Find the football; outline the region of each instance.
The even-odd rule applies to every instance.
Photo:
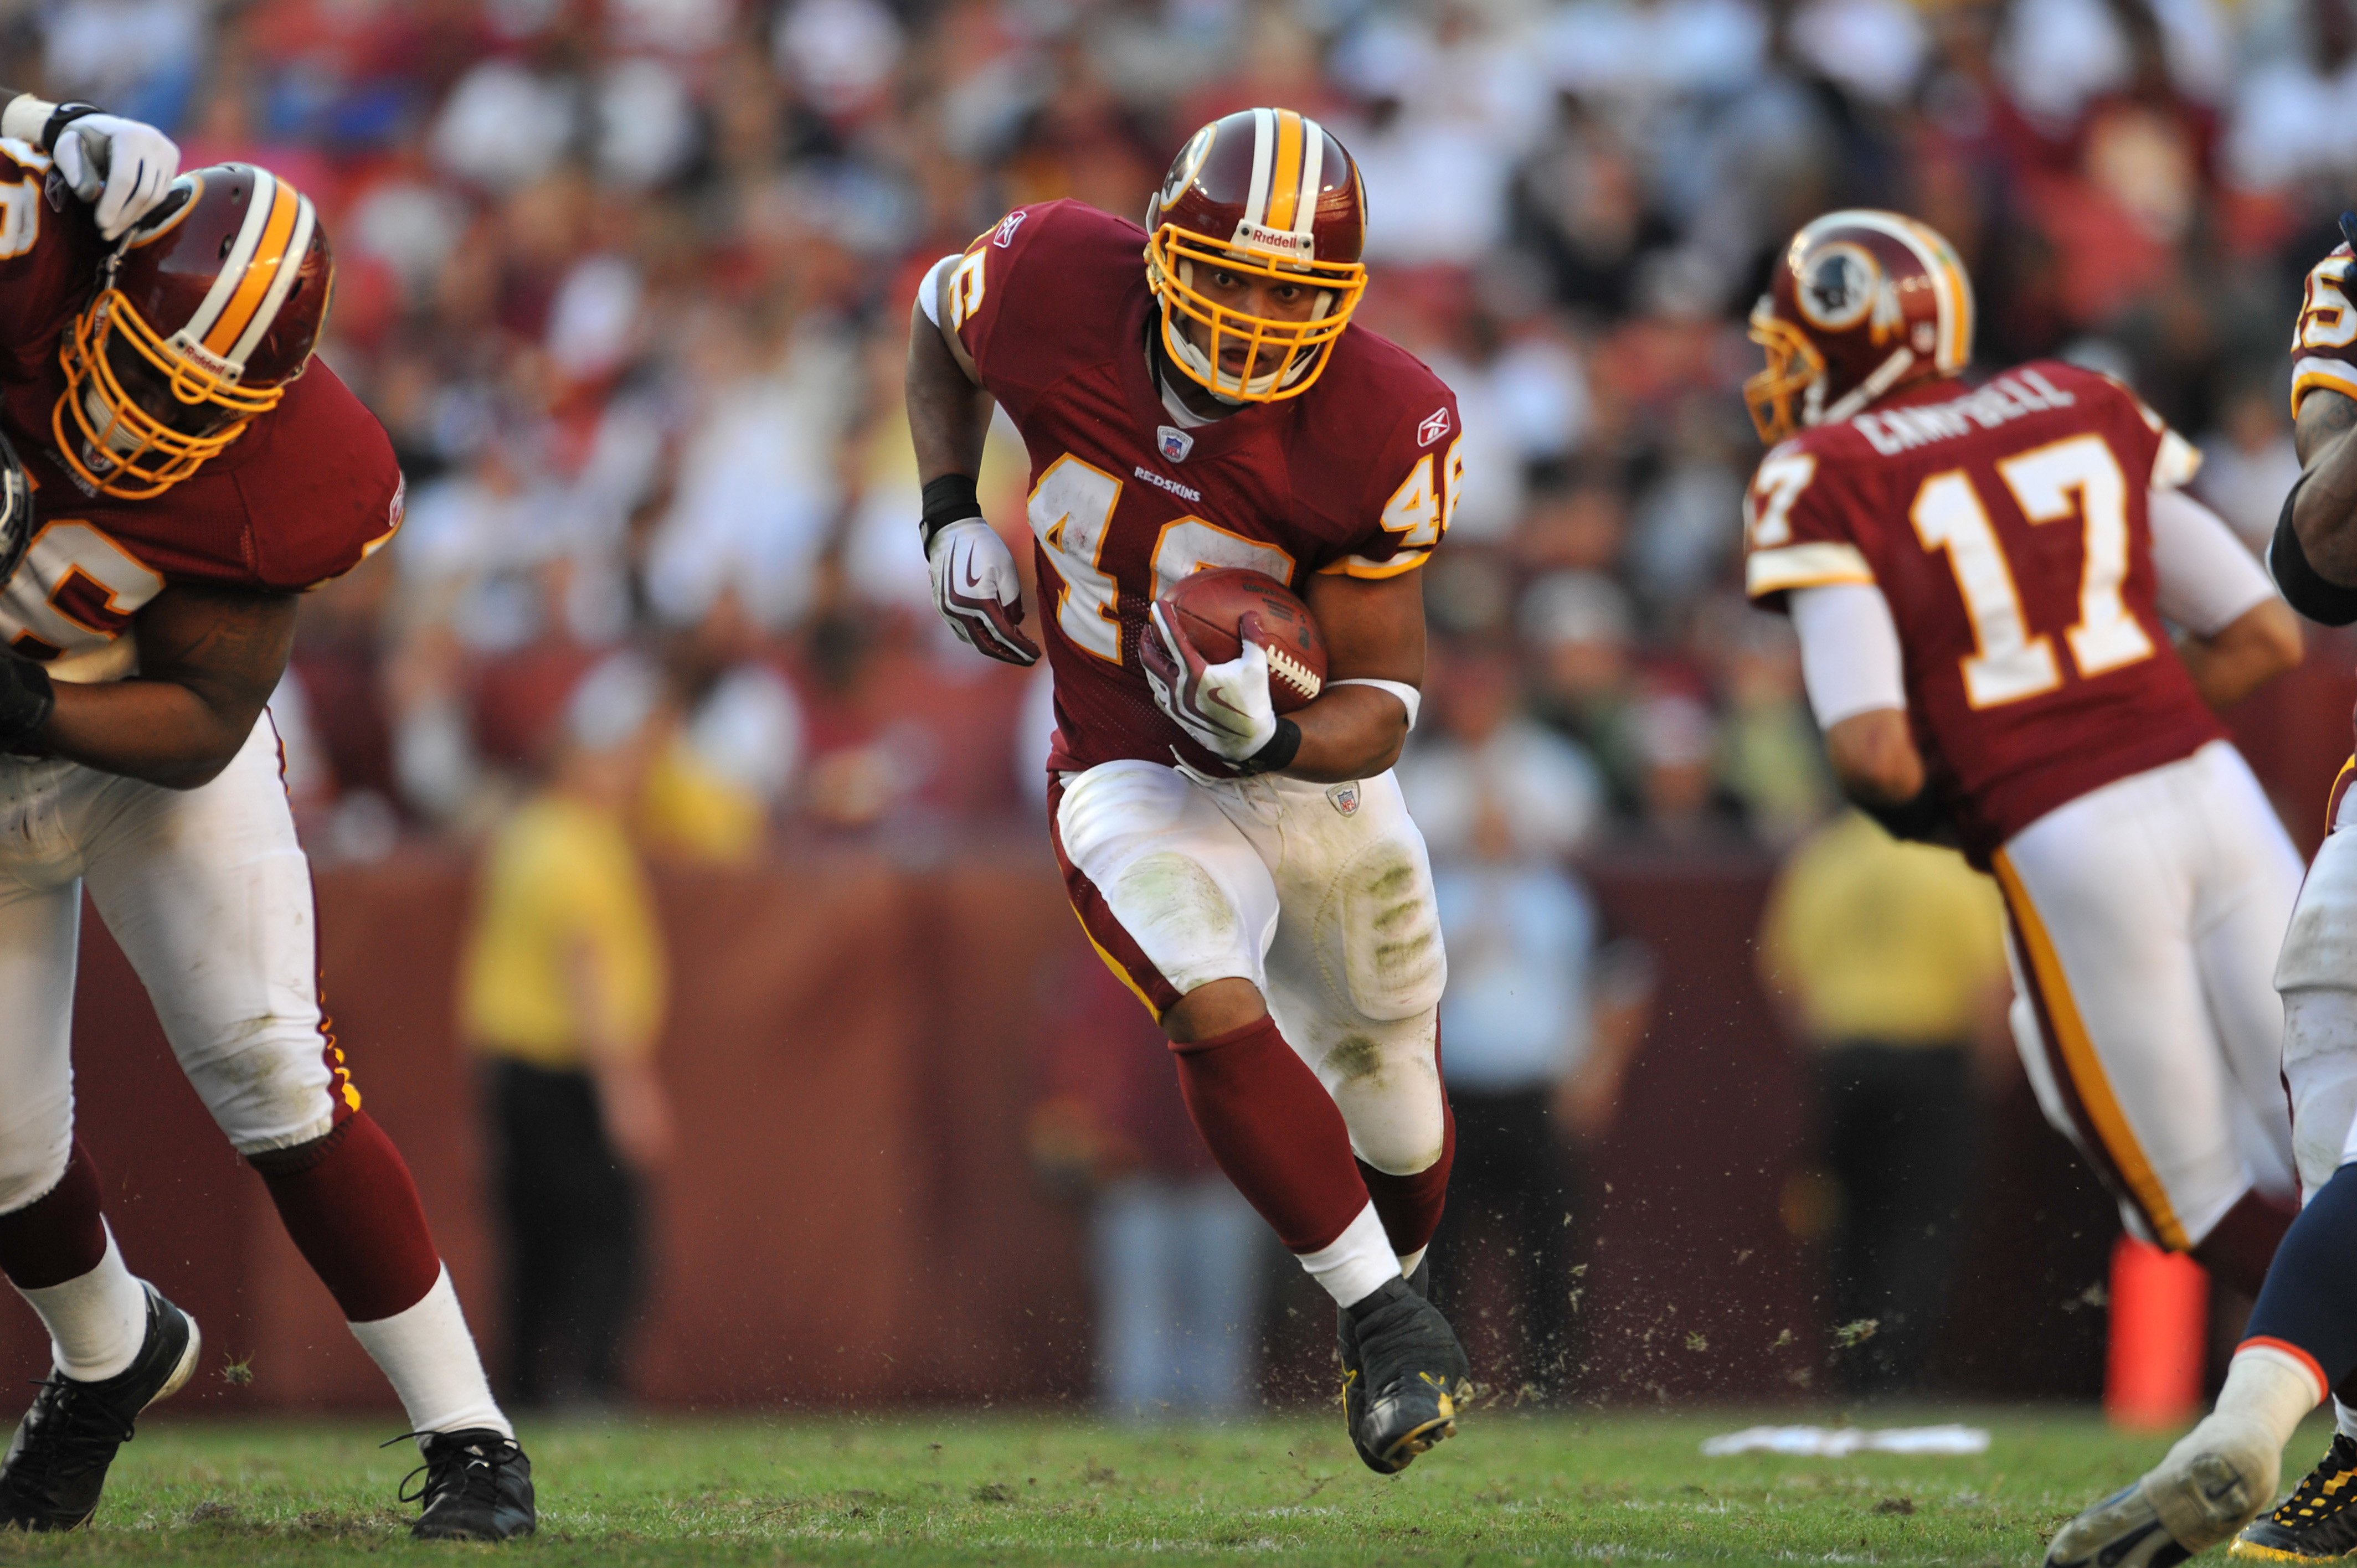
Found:
[[[1270,669],[1270,688],[1275,713],[1286,714],[1304,706],[1321,693],[1328,661],[1322,638],[1306,604],[1279,581],[1256,570],[1231,567],[1200,571],[1181,580],[1159,600],[1182,627],[1188,639],[1208,662],[1222,663],[1241,656],[1240,622],[1248,614],[1258,617]]]

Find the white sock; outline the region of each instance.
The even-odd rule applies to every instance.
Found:
[[[84,1274],[52,1286],[18,1290],[38,1315],[51,1336],[53,1364],[67,1376],[81,1381],[100,1381],[128,1369],[144,1343],[146,1323],[146,1290],[128,1270],[109,1228],[105,1251],[99,1263]]]
[[[513,1428],[494,1400],[446,1266],[425,1296],[404,1311],[376,1322],[349,1324],[357,1339],[387,1377],[404,1404],[412,1430],[421,1434],[487,1427],[512,1439]]]
[[[2210,1422],[2231,1421],[2249,1423],[2273,1437],[2273,1447],[2278,1453],[2302,1421],[2330,1391],[2323,1386],[2311,1362],[2270,1344],[2249,1344],[2237,1350],[2230,1362],[2228,1373]]]
[[[1359,1302],[1389,1281],[1400,1277],[1399,1262],[1371,1201],[1331,1244],[1315,1251],[1296,1254],[1305,1269],[1340,1305],[1346,1307]]]
[[[1397,1261],[1399,1271],[1404,1278],[1412,1278],[1417,1267],[1421,1264],[1428,1251],[1428,1247],[1416,1250],[1414,1253],[1398,1257]]]
[[[2336,1398],[2334,1402],[2336,1428],[2339,1433],[2357,1442],[2357,1411],[2353,1411]]]

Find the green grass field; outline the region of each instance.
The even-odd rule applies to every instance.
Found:
[[[537,1563],[1115,1563],[1184,1557],[1349,1564],[1618,1560],[1714,1563],[2033,1563],[2045,1533],[2089,1498],[2134,1477],[2166,1443],[2114,1434],[2086,1412],[1917,1412],[1921,1420],[1968,1419],[1993,1429],[1992,1448],[1980,1457],[1703,1458],[1702,1438],[1751,1423],[1738,1412],[1655,1416],[1477,1414],[1462,1435],[1392,1479],[1363,1471],[1333,1421],[1308,1417],[1145,1434],[1036,1414],[640,1423],[525,1430],[539,1477],[543,1530],[533,1541],[500,1549],[412,1543],[393,1492],[411,1460],[406,1447],[379,1451],[376,1433],[349,1425],[156,1422],[123,1453],[95,1528],[68,1538],[0,1537],[0,1562],[269,1565],[500,1554]],[[2287,1460],[2297,1475],[2326,1441],[2321,1425],[2297,1441]]]

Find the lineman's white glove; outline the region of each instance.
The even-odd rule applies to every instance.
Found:
[[[1020,666],[1031,666],[1041,657],[1039,646],[1018,628],[1023,618],[1020,576],[1013,554],[986,522],[977,517],[952,522],[935,531],[927,553],[936,606],[960,639],[988,657]]]
[[[1140,640],[1140,661],[1158,706],[1200,746],[1234,764],[1244,764],[1267,746],[1279,728],[1270,691],[1268,660],[1258,640],[1261,630],[1257,617],[1246,615],[1238,628],[1243,645],[1238,658],[1221,663],[1208,663],[1159,601],[1149,607],[1150,625]]]
[[[81,115],[61,131],[51,152],[57,169],[80,200],[95,205],[94,219],[102,238],[115,240],[156,206],[178,175],[180,151],[170,138],[153,126],[104,113]]]

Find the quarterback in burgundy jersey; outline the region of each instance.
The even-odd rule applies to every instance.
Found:
[[[2269,977],[2298,883],[2298,859],[2265,796],[2212,714],[2299,658],[2298,627],[2257,564],[2216,517],[2179,491],[2197,455],[2126,388],[2060,361],[2031,362],[1969,385],[1973,302],[1965,272],[1940,235],[1902,215],[1853,209],[1821,217],[1793,237],[1752,320],[1770,363],[1747,389],[1769,450],[1747,498],[1747,586],[1756,601],[1789,611],[1800,638],[1808,692],[1836,772],[1853,799],[1900,834],[1953,841],[2001,884],[2017,982],[2013,1030],[2045,1112],[2105,1176],[2132,1230],[2255,1293],[2293,1209],[2290,1133],[2277,1076],[2282,1019]]]
[[[401,519],[402,479],[382,429],[313,351],[332,288],[332,255],[313,203],[266,170],[231,163],[178,175],[172,145],[150,128],[16,94],[0,113],[0,434],[30,489],[30,516],[0,603],[0,946],[11,1004],[0,1016],[0,1267],[48,1327],[55,1365],[0,1466],[0,1521],[37,1530],[74,1528],[94,1512],[110,1461],[142,1408],[182,1386],[199,1357],[197,1324],[127,1266],[103,1219],[98,1173],[73,1134],[70,1042],[79,912],[85,890],[145,985],[180,1066],[233,1145],[261,1176],[294,1240],[403,1399],[427,1465],[421,1535],[496,1540],[533,1527],[529,1466],[494,1400],[402,1157],[372,1119],[320,1012],[309,870],[294,832],[265,703],[285,671],[299,593],[350,569],[392,536]],[[144,199],[84,207],[95,166],[156,177]]]
[[[2295,1156],[2305,1201],[2269,1268],[2214,1410],[2136,1484],[2083,1512],[2054,1539],[2050,1563],[2168,1562],[2234,1534],[2231,1557],[2277,1563],[2337,1560],[2357,1552],[2357,799],[2349,789],[2357,763],[2343,768],[2327,808],[2328,832],[2298,892],[2274,978],[2283,1004],[2282,1083],[2291,1102]],[[2331,626],[2357,623],[2357,312],[2351,307],[2352,249],[2341,244],[2309,273],[2292,335],[2292,411],[2303,471],[2286,499],[2268,556],[2276,583],[2300,614]],[[2283,1449],[2301,1420],[2331,1396],[2338,1428],[2320,1463],[2272,1510]],[[2357,241],[2357,213],[2341,217],[2342,233]]]
[[[960,636],[993,658],[1032,663],[1015,561],[974,503],[983,417],[994,399],[1020,430],[1032,461],[1028,518],[1056,704],[1051,835],[1074,907],[1098,951],[1165,1026],[1190,1114],[1222,1168],[1337,1302],[1352,1441],[1371,1467],[1392,1471],[1452,1432],[1466,1362],[1451,1329],[1424,1296],[1422,1266],[1445,1194],[1453,1133],[1438,1076],[1436,1009],[1446,972],[1426,854],[1390,771],[1417,706],[1425,649],[1419,568],[1444,537],[1461,477],[1456,401],[1428,368],[1351,320],[1363,288],[1364,192],[1351,155],[1317,122],[1287,109],[1254,109],[1204,125],[1179,153],[1141,226],[1066,200],[1017,209],[930,274],[912,318],[908,400],[927,500],[924,528],[940,607]],[[1330,651],[1325,691],[1289,716],[1275,714],[1263,648],[1211,664],[1154,602],[1192,572],[1255,568],[1305,596]]]

